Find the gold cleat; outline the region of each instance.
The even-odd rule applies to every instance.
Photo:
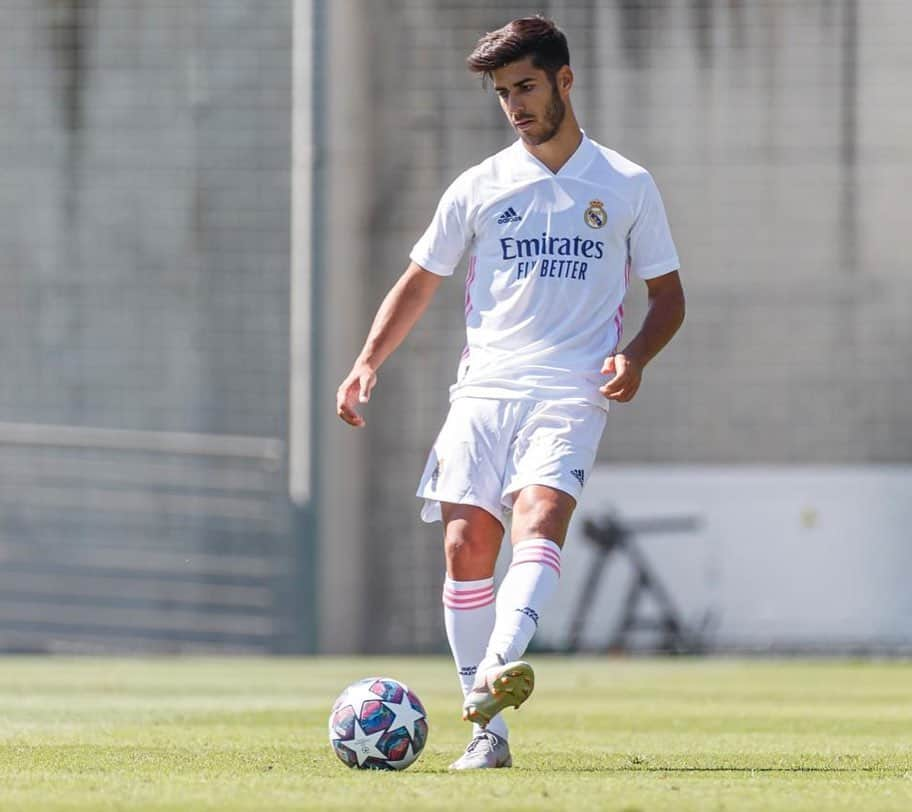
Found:
[[[484,728],[498,713],[509,707],[519,708],[530,696],[534,687],[534,672],[530,664],[524,661],[515,661],[507,663],[500,662],[487,669],[466,696],[463,708],[463,720],[477,724]]]

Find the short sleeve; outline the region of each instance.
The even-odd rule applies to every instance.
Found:
[[[410,259],[423,268],[433,273],[443,276],[452,275],[472,238],[471,230],[468,225],[468,202],[465,175],[456,179],[446,191],[440,200],[433,218],[423,235],[414,246],[410,254]]]
[[[659,190],[650,174],[646,173],[642,197],[638,212],[629,233],[628,247],[632,270],[642,279],[651,279],[679,269],[680,264]]]

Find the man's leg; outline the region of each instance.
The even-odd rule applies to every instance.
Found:
[[[494,570],[504,531],[500,522],[484,509],[471,505],[440,503],[445,532],[444,544],[447,574],[443,594],[445,627],[464,694],[472,687],[478,665],[485,653],[495,620]]]
[[[496,620],[472,692],[466,699],[466,717],[482,726],[504,708],[514,705],[518,707],[531,693],[534,678],[531,667],[520,660],[537,628],[541,612],[557,587],[560,572],[561,550],[576,501],[568,493],[546,486],[534,485],[521,489],[514,503],[511,538],[513,545],[513,562],[499,589],[496,605]]]
[[[557,588],[560,575],[561,552],[570,520],[576,503],[573,497],[559,490],[545,486],[535,485],[521,489],[514,504],[511,538],[513,549],[513,561],[498,593],[496,622],[486,654],[500,654],[506,661],[518,660],[524,653],[537,628],[541,612]]]
[[[471,690],[479,664],[483,657],[495,622],[494,568],[504,532],[502,524],[484,509],[469,505],[441,503],[442,516],[445,528],[445,551],[447,574],[443,592],[444,616],[447,636],[456,665],[464,696]],[[497,754],[485,759],[482,751],[492,750],[485,741],[482,749],[473,743],[483,730],[477,725],[473,731],[473,742],[465,755],[452,766],[461,769],[489,766],[509,766],[504,761],[509,758],[508,748],[500,747],[507,755]],[[506,742],[507,730],[505,722],[498,716],[491,721],[487,729]]]

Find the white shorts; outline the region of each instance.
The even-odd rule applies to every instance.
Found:
[[[581,401],[554,400],[538,401],[464,397],[453,400],[446,420],[430,453],[417,493],[424,501],[420,516],[426,523],[441,520],[440,502],[476,505],[488,511],[503,524],[505,512],[511,510],[516,493],[528,485],[544,485],[566,492],[578,501],[586,478],[591,470],[607,417],[605,410]]]

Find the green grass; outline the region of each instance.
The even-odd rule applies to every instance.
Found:
[[[10,659],[0,660],[0,810],[42,810],[284,810],[559,809],[654,810],[814,810],[912,810],[912,664],[905,662],[563,659],[536,658],[537,692],[519,713],[509,712],[515,769],[451,775],[445,769],[466,743],[468,727],[460,721],[456,678],[450,661],[440,658],[278,660],[220,659]],[[336,760],[326,740],[326,721],[333,698],[351,680],[384,673],[407,681],[425,701],[430,717],[430,741],[420,760],[405,773],[352,772]]]

